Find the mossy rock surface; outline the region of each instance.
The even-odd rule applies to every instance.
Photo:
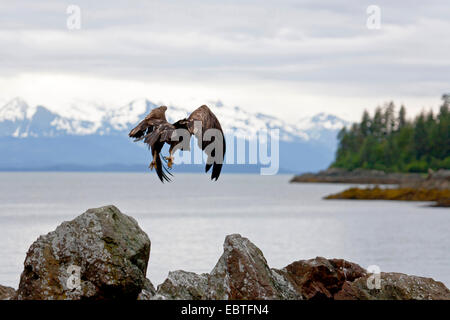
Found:
[[[136,299],[146,282],[146,273],[151,244],[147,235],[133,218],[121,213],[115,206],[108,206],[95,209],[90,209],[70,222],[63,222],[56,230],[38,238],[31,246],[26,257],[17,295],[17,299]]]

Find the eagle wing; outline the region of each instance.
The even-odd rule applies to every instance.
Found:
[[[226,148],[225,137],[219,121],[212,111],[205,105],[202,105],[191,113],[187,119],[190,124],[188,128],[191,134],[193,134],[197,137],[198,145],[208,156],[207,163],[205,167],[205,172],[209,171],[212,166],[212,170],[211,179],[217,180],[220,175],[224,160]],[[219,131],[221,135],[221,143],[217,143],[215,148],[211,150],[210,154],[205,150],[210,144],[215,143],[216,138],[214,135],[210,141],[204,140],[204,134],[210,129],[215,129]],[[201,131],[198,130],[196,122],[201,122]],[[220,152],[216,155],[216,148],[221,148]]]
[[[145,136],[151,133],[154,129],[160,125],[167,123],[165,116],[165,112],[168,108],[164,106],[162,106],[152,110],[137,126],[130,131],[129,137],[134,138],[138,141],[142,140]]]

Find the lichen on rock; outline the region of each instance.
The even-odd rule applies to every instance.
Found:
[[[429,278],[415,276],[398,273],[382,273],[380,275],[380,287],[369,289],[367,284],[369,275],[359,278],[352,282],[346,282],[343,286],[342,290],[335,295],[335,300],[450,300],[450,290],[442,283]]]
[[[62,223],[56,230],[38,238],[31,246],[26,256],[18,290],[0,286],[0,299],[102,299],[153,300],[158,299],[235,300],[285,299],[289,300],[312,299],[450,299],[450,291],[441,283],[432,279],[396,273],[380,273],[380,289],[369,289],[368,282],[373,276],[357,264],[341,259],[327,259],[319,256],[313,259],[296,261],[281,269],[270,268],[261,250],[248,239],[238,234],[229,235],[225,239],[223,253],[210,273],[198,274],[181,270],[170,272],[167,279],[155,289],[146,275],[151,243],[148,237],[133,218],[123,214],[114,206],[91,209],[71,221]]]
[[[204,274],[198,275],[194,273],[182,271],[170,272],[168,277],[158,288],[156,298],[177,299],[195,299],[202,300],[209,299],[232,300],[265,299],[281,299],[286,298],[290,295],[298,296],[293,289],[289,291],[285,280],[282,274],[279,274],[270,269],[264,256],[260,249],[247,239],[237,234],[233,234],[226,237],[224,244],[224,252],[214,268],[209,274]]]
[[[366,270],[357,264],[341,259],[327,259],[322,257],[294,262],[282,269],[270,269],[262,252],[246,238],[236,234],[226,237],[224,245],[224,251],[214,269],[208,274],[196,274],[191,272],[181,271],[170,272],[168,277],[159,287],[153,299],[187,299],[202,300],[209,299],[232,300],[281,299],[296,300],[325,299],[329,300],[338,299],[449,299],[449,291],[443,284],[432,279],[393,273],[381,273],[381,290],[368,290],[367,280],[370,275]]]
[[[71,221],[62,223],[56,230],[38,238],[31,246],[26,257],[17,295],[17,299],[136,299],[144,286],[147,266],[150,250],[150,241],[146,233],[142,231],[134,219],[122,213],[115,206],[107,206],[95,209],[90,209],[83,214]]]

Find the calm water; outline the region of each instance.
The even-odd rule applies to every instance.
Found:
[[[206,175],[177,174],[171,184],[162,185],[153,174],[117,173],[0,173],[0,284],[17,287],[27,249],[38,236],[53,230],[63,221],[72,219],[89,208],[113,204],[123,212],[136,218],[143,230],[147,232],[152,242],[148,276],[156,286],[163,281],[169,270],[181,269],[197,272],[210,272],[221,254],[224,237],[228,234],[239,233],[253,241],[264,253],[270,266],[280,268],[296,260],[318,256],[344,258],[358,263],[364,267],[375,264],[383,271],[395,271],[436,278],[450,287],[450,210],[426,207],[423,203],[322,200],[322,196],[344,189],[347,185],[319,184],[288,184],[290,176],[224,175],[215,183],[209,181]]]

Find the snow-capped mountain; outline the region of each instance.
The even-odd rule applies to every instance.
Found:
[[[29,106],[23,99],[15,98],[0,109],[0,136],[27,137],[49,137],[63,135],[115,135],[127,132],[149,113],[157,105],[146,99],[137,99],[117,109],[109,110],[101,105],[81,103],[72,105],[70,109],[62,114],[54,112],[44,106]],[[258,132],[276,129],[280,129],[280,139],[284,141],[293,141],[300,140],[304,141],[320,139],[321,135],[326,131],[334,132],[348,123],[334,116],[321,113],[311,118],[302,119],[293,125],[275,117],[259,113],[251,113],[239,107],[226,107],[219,103],[211,106],[221,122],[224,131],[228,134],[232,134],[238,137],[249,138],[254,137]],[[166,113],[169,122],[174,122],[189,115],[190,110],[171,105]]]
[[[311,140],[324,145],[333,150],[336,148],[336,140],[337,134],[342,128],[350,125],[350,122],[349,122],[331,114],[320,113],[312,117],[300,119],[297,123],[298,127],[302,128],[308,135]]]
[[[142,143],[132,143],[127,133],[157,105],[146,99],[138,99],[116,109],[108,108],[101,104],[82,101],[76,101],[69,108],[59,111],[51,106],[30,106],[23,99],[17,98],[0,107],[0,170],[146,170],[149,154]],[[293,124],[274,117],[259,113],[251,113],[240,107],[229,107],[216,103],[209,106],[220,120],[226,135],[248,140],[253,139],[257,132],[279,129],[280,136],[279,151],[279,165],[282,172],[296,172],[313,171],[325,168],[333,159],[337,143],[336,134],[347,122],[334,116],[322,113],[310,118],[301,119]],[[172,122],[184,118],[192,111],[170,105],[165,116]],[[229,172],[257,172],[248,165],[229,165],[225,170]]]
[[[303,118],[298,121],[298,126],[304,129],[309,131],[313,130],[317,131],[324,130],[339,130],[350,123],[333,115],[323,113],[319,113],[312,117],[307,118]]]
[[[0,109],[0,136],[10,136],[19,138],[34,137],[50,137],[60,135],[82,135],[95,133],[98,129],[100,122],[88,120],[84,120],[76,117],[72,118],[65,117],[51,111],[43,106],[29,106],[25,101],[20,98],[15,98],[9,102]]]

